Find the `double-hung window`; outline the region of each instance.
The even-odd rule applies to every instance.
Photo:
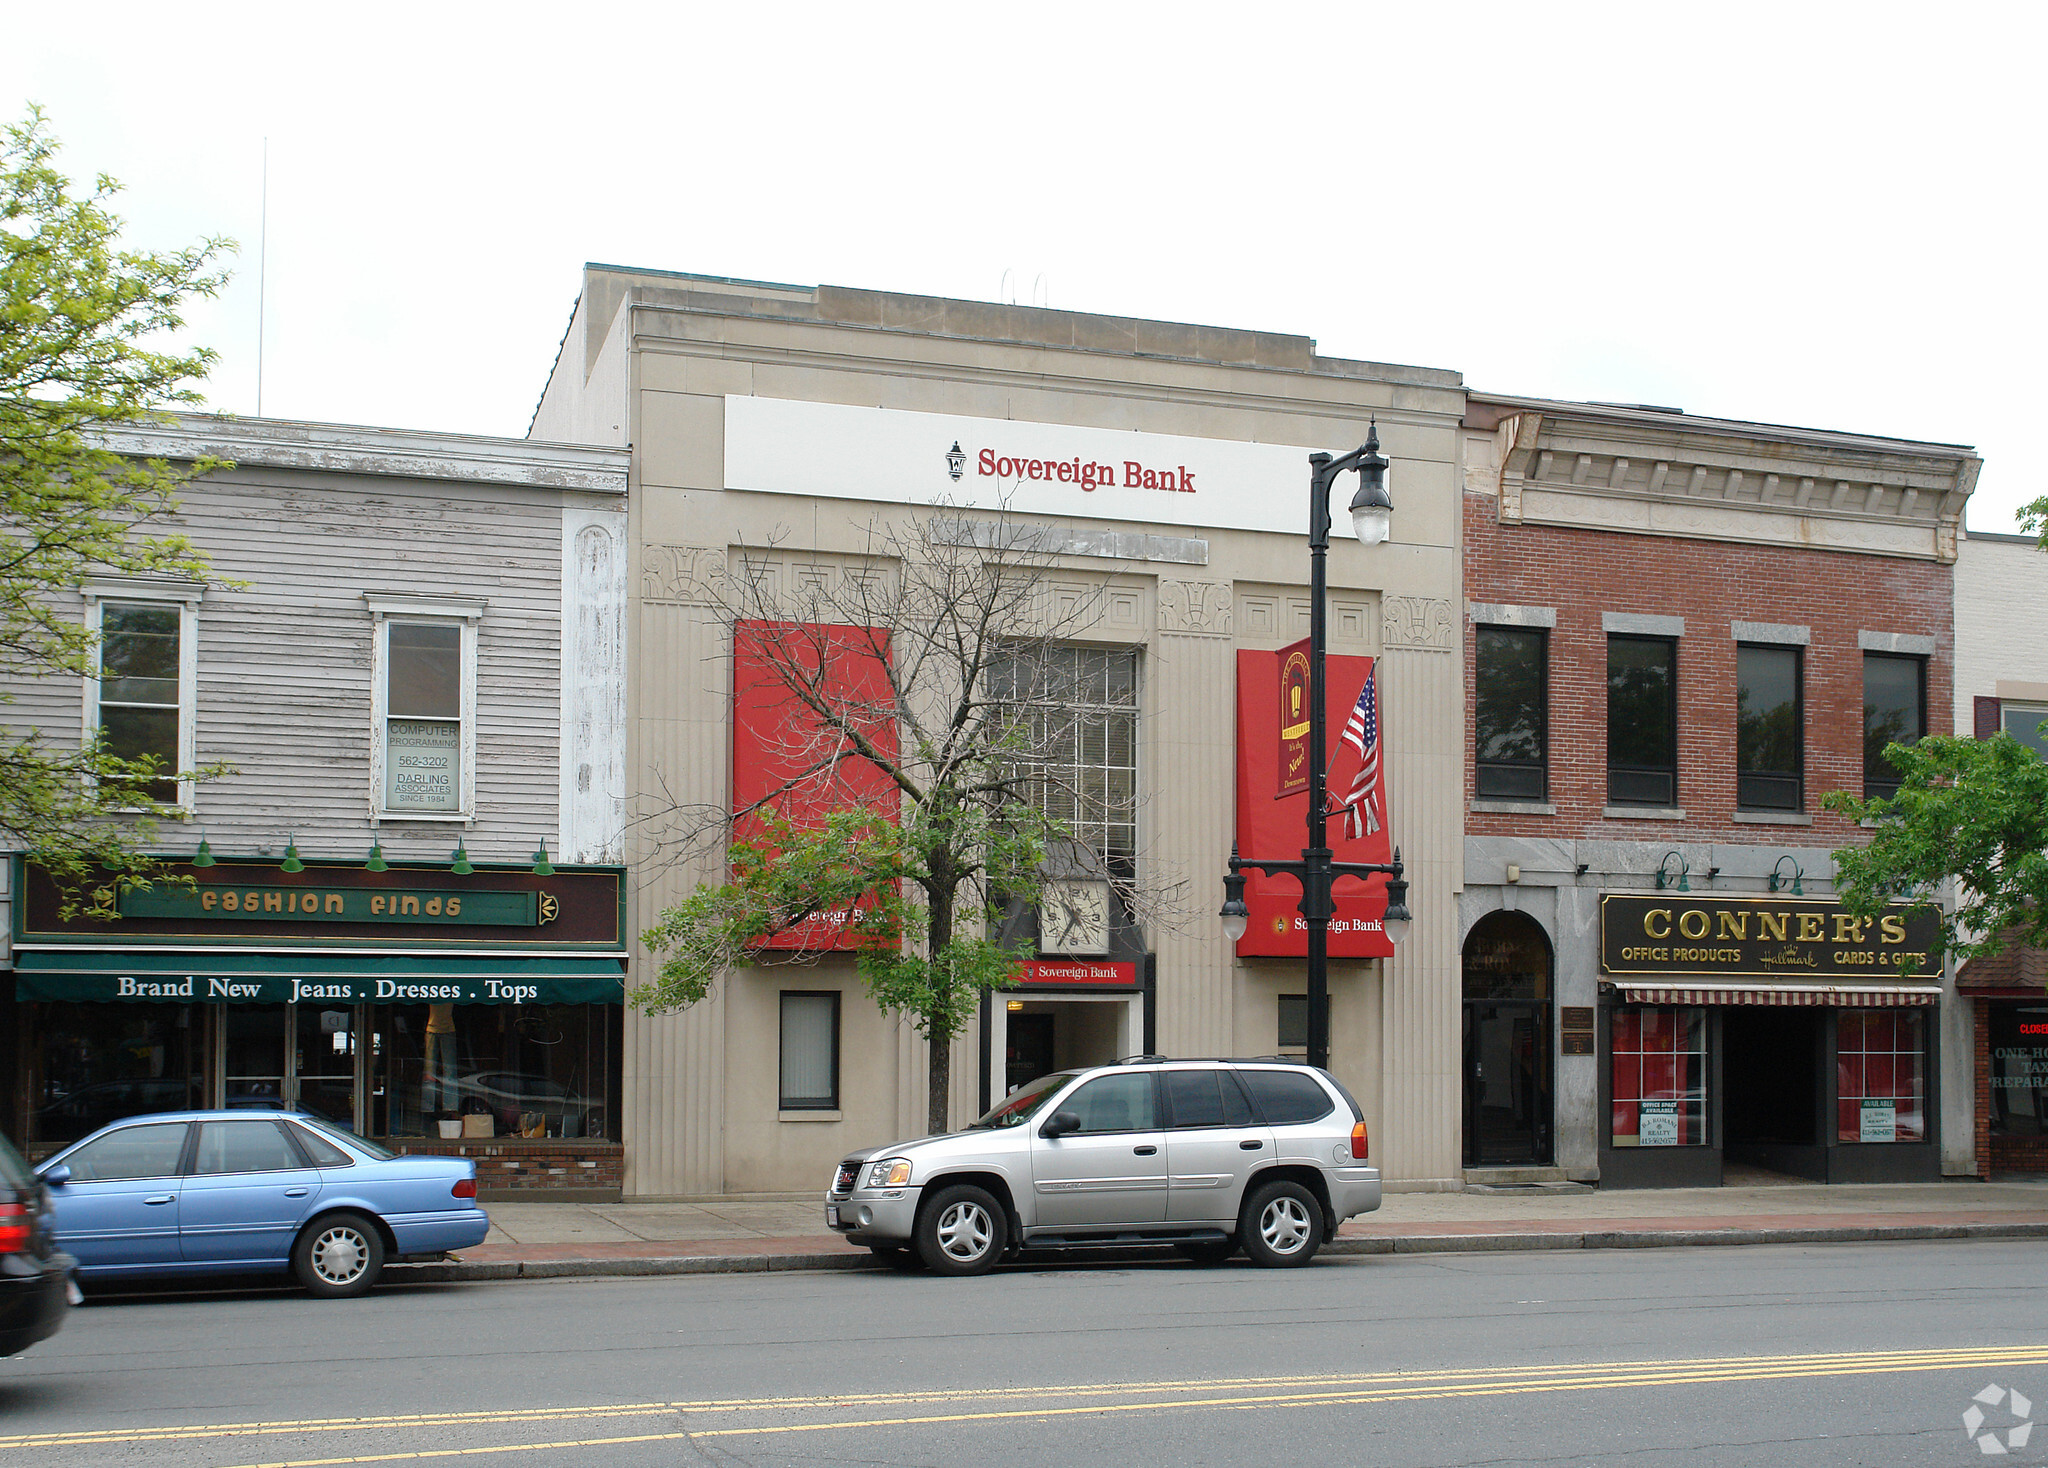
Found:
[[[1608,790],[1610,804],[1673,807],[1677,804],[1676,765],[1676,638],[1610,634],[1608,640]]]
[[[1864,652],[1864,797],[1892,798],[1900,786],[1900,773],[1883,754],[1890,743],[1913,744],[1925,733],[1925,659],[1920,656]]]
[[[1476,629],[1475,664],[1475,797],[1540,802],[1547,798],[1547,679],[1546,632],[1539,628],[1481,626]]]
[[[780,997],[779,1110],[837,1110],[840,1105],[839,1082],[840,994],[836,991],[782,991]]]
[[[482,602],[371,594],[367,599],[376,618],[373,696],[373,806],[382,819],[464,820],[474,813],[476,772],[476,637]]]
[[[1737,645],[1737,806],[1749,810],[1796,812],[1804,810],[1802,667],[1800,647],[1743,643]]]
[[[196,764],[195,708],[197,610],[203,586],[182,583],[160,587],[148,584],[111,583],[87,587],[87,627],[97,635],[96,676],[86,681],[84,735],[99,738],[107,752],[127,761],[153,760],[156,777],[133,784],[137,806],[149,802],[190,806],[193,785],[176,777]]]

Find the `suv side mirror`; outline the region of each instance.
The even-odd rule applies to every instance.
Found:
[[[1055,1139],[1066,1134],[1079,1131],[1081,1127],[1081,1121],[1077,1114],[1070,1111],[1061,1110],[1054,1112],[1041,1129],[1041,1136],[1048,1138]]]
[[[47,1185],[53,1187],[63,1186],[71,1179],[72,1173],[69,1166],[65,1164],[60,1164],[49,1169],[41,1175],[42,1181]]]

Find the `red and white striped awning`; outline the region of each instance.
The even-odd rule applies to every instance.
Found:
[[[1654,1005],[1756,1005],[1850,1007],[1930,1006],[1938,1002],[1941,991],[1938,985],[1848,986],[1800,985],[1741,986],[1729,984],[1697,983],[1676,986],[1667,981],[1641,984],[1616,981],[1611,984],[1624,1003]]]

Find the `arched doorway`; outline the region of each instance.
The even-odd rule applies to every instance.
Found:
[[[1538,922],[1519,912],[1497,911],[1481,919],[1467,936],[1462,955],[1463,1012],[1464,1166],[1550,1166],[1553,1159],[1553,1061],[1551,1035],[1552,959],[1549,941]]]

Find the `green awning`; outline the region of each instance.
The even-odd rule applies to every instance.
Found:
[[[621,957],[574,955],[505,957],[324,952],[304,953],[251,951],[184,953],[155,950],[16,951],[16,991],[18,999],[92,1002],[361,1003],[622,1003],[624,996],[624,961]]]

